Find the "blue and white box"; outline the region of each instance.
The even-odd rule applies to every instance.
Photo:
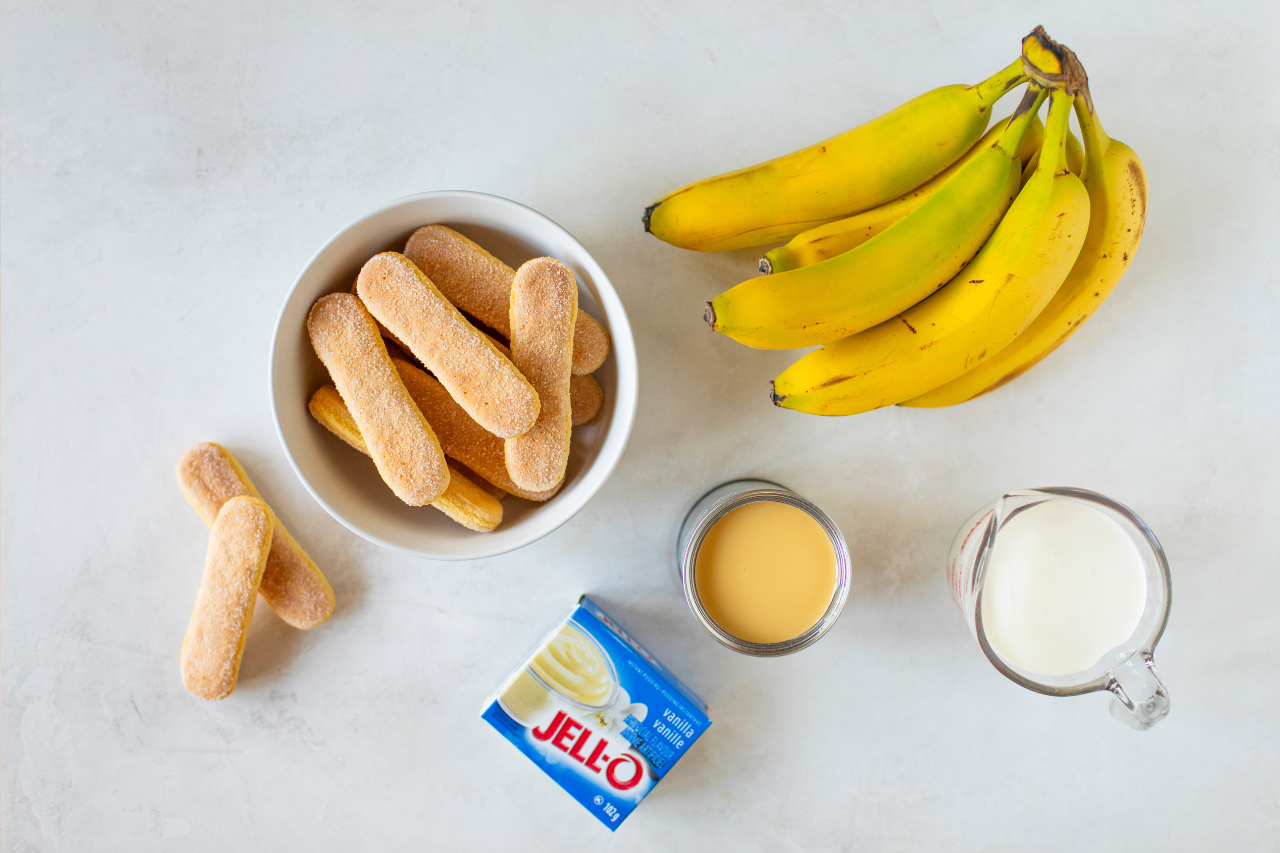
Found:
[[[584,594],[573,612],[555,628],[486,704],[481,716],[612,831],[616,829],[710,725],[705,704]]]

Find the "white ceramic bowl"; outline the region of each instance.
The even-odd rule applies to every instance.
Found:
[[[343,228],[312,257],[292,286],[277,321],[270,364],[270,392],[275,423],[287,457],[306,488],[332,516],[354,532],[389,549],[433,559],[462,560],[494,556],[521,548],[563,525],[587,503],[614,470],[629,437],[637,403],[637,363],[633,337],[623,306],[602,269],[581,245],[559,225],[528,207],[499,197],[474,192],[446,191],[420,194],[397,200]],[[541,255],[558,258],[573,270],[578,280],[580,308],[601,322],[612,336],[610,357],[594,375],[604,391],[603,407],[592,423],[574,428],[566,485],[553,499],[540,504],[509,497],[504,500],[504,519],[496,531],[481,534],[466,529],[432,507],[410,507],[401,502],[381,480],[371,460],[341,442],[312,419],[307,404],[311,394],[330,379],[310,344],[304,321],[311,306],[323,294],[350,290],[363,263],[382,250],[402,251],[409,234],[421,226],[436,223],[449,224],[513,267]]]

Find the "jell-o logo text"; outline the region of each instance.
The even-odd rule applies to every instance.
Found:
[[[587,753],[587,747],[592,737],[592,732],[561,709],[548,726],[542,729],[535,728],[531,730],[532,736],[540,741],[550,741],[551,745],[563,751],[595,773],[603,772],[609,783],[614,789],[621,791],[629,790],[638,784],[644,773],[643,765],[635,756],[627,754],[612,758],[604,752],[609,743],[603,735],[597,739],[593,748]],[[630,775],[619,778],[620,774],[626,774],[625,766],[628,762],[632,765]]]

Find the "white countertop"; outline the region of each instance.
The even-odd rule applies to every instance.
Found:
[[[2,8],[2,527],[3,849],[16,851],[439,850],[1010,850],[1274,850],[1280,834],[1280,580],[1271,528],[1280,512],[1280,222],[1278,13],[1274,4],[977,3],[679,4],[506,4],[140,4],[5,1]],[[769,405],[767,382],[796,356],[748,350],[704,327],[702,303],[753,272],[754,251],[708,256],[676,250],[641,232],[642,207],[679,184],[786,152],[862,122],[929,88],[994,74],[1038,22],[1081,55],[1106,129],[1139,151],[1150,179],[1150,215],[1137,261],[1096,317],[1058,353],[1006,389],[949,411],[889,409],[841,420],[801,416]],[[599,495],[565,527],[523,551],[475,564],[430,563],[378,550],[330,519],[291,473],[271,424],[266,355],[277,311],[292,280],[316,248],[350,220],[398,196],[431,189],[473,189],[510,197],[549,215],[581,240],[608,272],[631,315],[641,364],[639,413],[626,455]],[[952,534],[969,513],[1009,488],[1045,485],[1091,487],[1134,507],[1163,540],[1175,577],[1172,621],[1155,658],[1172,694],[1172,715],[1148,734],[1112,721],[1101,696],[1051,700],[1016,687],[985,662],[946,592],[942,565]],[[709,703],[713,726],[614,837],[477,717],[482,699],[582,592],[589,592]],[[746,474],[779,480],[821,504],[843,528],[856,558],[845,616],[820,644],[788,659],[752,660],[716,646],[689,615],[672,576],[671,545],[682,510],[707,487]],[[177,658],[201,571],[208,531],[177,490],[172,470],[183,450],[204,439],[228,445],[334,584],[339,608],[327,625],[302,634],[258,607],[234,696],[206,704],[182,689]]]

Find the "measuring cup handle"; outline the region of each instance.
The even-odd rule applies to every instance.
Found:
[[[1114,694],[1110,709],[1114,717],[1132,728],[1145,731],[1167,716],[1170,710],[1170,702],[1167,690],[1156,670],[1150,655],[1142,652],[1133,654],[1111,672],[1107,689]]]

